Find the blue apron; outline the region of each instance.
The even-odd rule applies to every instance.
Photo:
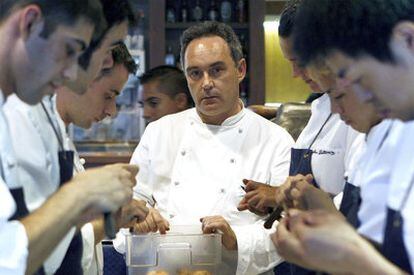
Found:
[[[403,199],[399,210],[395,210],[388,208],[387,214],[386,225],[384,236],[384,239],[382,247],[382,253],[386,258],[405,271],[410,274],[414,274],[414,271],[411,266],[407,250],[404,243],[404,235],[403,231],[404,221],[402,215],[402,211],[405,207],[410,193],[413,188],[414,184],[414,179],[410,184],[410,185]]]
[[[358,228],[361,223],[358,216],[359,209],[362,201],[360,188],[350,183],[346,179],[346,183],[343,192],[343,198],[339,209],[341,213],[345,216],[347,220],[354,228]],[[391,123],[384,135],[378,146],[376,150],[378,152],[381,148],[388,136],[393,126],[393,123]],[[376,245],[375,243],[372,244]]]
[[[59,275],[70,274],[76,275],[77,274],[82,275],[83,271],[81,263],[83,251],[83,243],[82,236],[79,230],[73,237],[63,260],[59,268],[55,273],[55,275]],[[59,164],[60,180],[60,186],[61,186],[73,178],[74,161],[74,152],[70,150],[64,150],[63,142],[57,128],[55,126],[51,117],[42,102],[41,105],[57,138],[59,143],[60,149],[58,153]]]
[[[309,174],[313,174],[311,163],[313,152],[311,148],[318,137],[332,116],[331,113],[321,127],[313,140],[307,149],[299,149],[291,148],[291,158],[289,176],[294,176],[298,174],[306,175]],[[274,268],[274,273],[278,275],[293,274],[317,274],[317,272],[305,269],[301,267],[287,262],[283,262]],[[320,188],[314,178],[312,183],[315,187]]]
[[[346,218],[349,223],[355,228],[359,228],[360,222],[358,217],[358,213],[361,203],[361,201],[360,188],[350,183],[346,180],[346,181],[343,192],[343,196],[339,210]]]

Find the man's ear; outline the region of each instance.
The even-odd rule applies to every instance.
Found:
[[[174,96],[174,101],[176,105],[177,108],[182,111],[187,109],[189,106],[186,94],[184,92],[180,92]]]
[[[42,18],[42,13],[40,7],[36,5],[27,5],[22,11],[19,20],[19,29],[20,33],[24,39],[27,39],[30,35],[30,34],[34,32],[39,23],[41,22]]]
[[[239,83],[242,82],[246,75],[247,70],[247,66],[246,61],[243,57],[238,63],[237,67]]]
[[[414,56],[414,23],[409,21],[404,21],[399,23],[394,27],[392,35],[390,44],[391,48],[398,59],[399,55],[407,50],[411,52]]]

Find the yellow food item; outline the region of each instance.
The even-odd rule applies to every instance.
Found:
[[[161,270],[157,270],[159,271],[151,271],[146,274],[148,275],[169,275],[169,274],[168,272]]]
[[[202,270],[199,271],[195,271],[191,272],[191,275],[211,275],[213,274],[208,271]]]
[[[205,270],[199,270],[193,271],[186,269],[181,269],[183,270],[179,270],[178,275],[214,275],[210,272]]]

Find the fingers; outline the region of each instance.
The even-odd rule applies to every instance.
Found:
[[[154,233],[158,231],[162,234],[166,234],[166,230],[167,232],[170,228],[168,227],[170,226],[168,221],[162,217],[162,215],[155,209],[150,209],[150,211],[148,215],[144,221],[139,223],[135,225],[134,230],[137,233],[145,233],[154,232]]]
[[[160,232],[162,234],[166,234],[166,230],[167,232],[169,229],[169,222],[163,218],[159,212],[157,211],[153,213],[153,219],[155,223],[157,228]]]
[[[200,219],[200,220],[202,223],[202,229],[203,233],[207,234],[212,233],[217,233],[219,229],[224,235],[226,232],[226,226],[227,222],[220,216],[211,216],[209,217],[205,217]]]
[[[234,232],[226,220],[221,216],[209,216],[211,217],[206,217],[199,219],[202,223],[202,229],[203,233],[207,234],[219,232],[223,233],[222,238],[222,243],[225,248],[229,250],[236,250],[237,248],[237,238]]]

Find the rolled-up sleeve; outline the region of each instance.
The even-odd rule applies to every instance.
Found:
[[[237,274],[259,274],[270,270],[279,263],[283,261],[277,253],[269,235],[275,232],[274,226],[271,230],[265,229],[262,224],[251,224],[253,225],[237,226],[233,226],[232,228],[236,235],[238,246],[238,261]]]

